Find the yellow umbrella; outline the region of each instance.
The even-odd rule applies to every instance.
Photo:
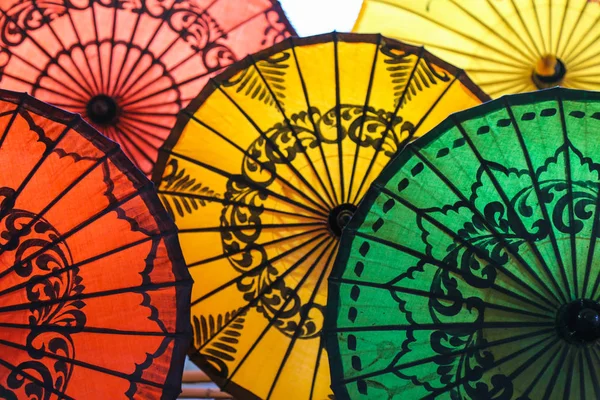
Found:
[[[381,32],[394,38],[419,45],[425,45],[435,54],[465,70],[476,84],[493,97],[505,94],[535,90],[559,85],[574,88],[600,90],[600,6],[597,0],[454,0],[364,0],[362,10],[354,28],[355,32]]]
[[[192,323],[195,336],[190,357],[227,392],[238,398],[275,398],[324,399],[331,394],[328,358],[321,338],[328,277],[337,250],[339,235],[372,181],[397,151],[411,138],[422,135],[451,113],[480,103],[488,98],[459,70],[424,51],[377,35],[335,34],[288,40],[237,64],[209,84],[180,115],[176,126],[161,151],[154,177],[161,199],[176,221],[185,258],[195,282],[192,299]]]

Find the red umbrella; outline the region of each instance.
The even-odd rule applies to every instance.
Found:
[[[82,115],[102,133],[121,144],[126,154],[147,174],[151,173],[159,149],[174,124],[177,112],[196,96],[209,78],[234,61],[282,40],[294,33],[277,0],[3,0],[0,6],[0,86],[7,89],[25,91],[40,99]]]
[[[78,116],[58,109],[22,94],[0,90],[0,243],[0,398],[9,400],[100,399],[174,399],[180,392],[183,364],[191,333],[189,310],[192,283],[181,253],[174,224],[160,203],[151,183],[127,158],[115,143],[101,135]]]

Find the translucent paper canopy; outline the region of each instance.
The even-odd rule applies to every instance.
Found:
[[[420,45],[425,45],[435,54],[465,70],[474,81],[491,97],[557,86],[595,90],[600,90],[600,64],[597,59],[600,54],[600,2],[590,0],[525,0],[521,1],[481,0],[464,1],[444,0],[364,0],[363,7],[354,30],[363,33],[380,32],[393,38]]]
[[[194,336],[192,357],[224,390],[237,397],[284,398],[290,397],[323,399],[330,395],[329,364],[321,337],[326,297],[326,283],[337,249],[339,235],[372,181],[397,151],[413,138],[421,135],[450,113],[481,103],[487,97],[458,69],[434,57],[426,51],[375,35],[332,34],[288,40],[237,64],[214,80],[179,116],[176,127],[162,149],[154,176],[161,199],[177,223],[184,254],[195,283],[192,300]]]
[[[25,91],[40,99],[73,112],[79,113],[103,134],[119,143],[125,152],[144,173],[150,174],[157,157],[157,151],[174,125],[177,112],[196,96],[211,76],[247,54],[268,47],[290,35],[293,31],[276,0],[4,0],[0,6],[0,87],[13,90]]]
[[[87,399],[174,398],[179,394],[184,359],[191,334],[189,324],[189,299],[192,283],[182,257],[174,224],[161,205],[148,179],[128,160],[115,143],[102,136],[78,116],[65,112],[22,94],[0,91],[0,264],[0,397],[7,399]]]
[[[597,399],[600,395],[598,372],[600,368],[600,222],[600,97],[597,93],[563,89],[549,90],[505,97],[452,116],[397,156],[372,186],[343,237],[335,267],[330,278],[326,340],[331,360],[334,393],[341,399],[383,398],[494,399]]]

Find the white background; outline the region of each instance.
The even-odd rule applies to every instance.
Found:
[[[359,12],[363,0],[280,0],[287,17],[295,28],[299,36],[309,36],[322,33],[326,33],[336,30],[339,32],[347,32],[351,31]]]

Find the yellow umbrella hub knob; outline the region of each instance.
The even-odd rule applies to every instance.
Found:
[[[538,89],[542,89],[561,85],[566,73],[566,69],[564,63],[558,58],[553,55],[545,55],[537,62],[533,72],[532,78],[534,83]]]

